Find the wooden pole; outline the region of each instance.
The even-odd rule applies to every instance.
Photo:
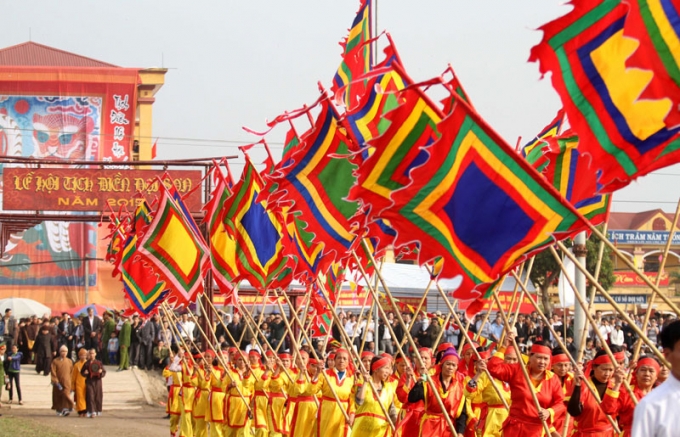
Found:
[[[601,294],[615,309],[634,330],[652,349],[657,357],[662,363],[670,368],[670,365],[663,355],[648,339],[615,301],[583,266],[576,260],[575,256],[568,251],[564,244],[558,241],[556,243],[560,249],[565,253],[565,255],[571,259],[579,270],[583,271],[587,278],[597,289]],[[595,329],[596,333],[600,330]]]
[[[524,376],[527,387],[532,396],[532,399],[537,410],[537,414],[540,414],[541,407],[535,392],[534,387],[527,369],[521,357],[521,353],[514,336],[511,336],[512,342],[515,349],[519,355],[520,361],[519,366]],[[506,328],[509,324],[507,317],[500,303],[498,296],[497,291],[493,289],[493,297],[499,307],[499,310],[506,326]],[[545,436],[549,436],[551,434],[548,426],[545,420],[541,420],[545,432]]]
[[[546,324],[554,338],[565,353],[574,367],[578,367],[575,360],[568,351],[563,341],[560,339],[552,325],[531,295],[530,293],[527,293],[530,300],[536,311]],[[586,382],[585,384],[593,396],[597,401],[599,407],[601,400],[596,390]],[[614,429],[616,434],[620,433],[617,425],[613,419],[608,415],[606,415],[608,420]],[[612,362],[615,367],[617,366],[613,356],[611,356]],[[516,275],[513,271],[513,274],[518,281]]]
[[[224,360],[224,358],[221,353],[218,353],[212,344],[209,340],[209,338],[200,326],[197,324],[199,330],[205,339],[211,350],[214,352],[226,371],[228,370],[228,364]],[[247,409],[248,409],[249,415],[252,415],[252,410],[250,406],[250,402],[245,398],[240,389],[237,383],[235,381],[234,386],[239,396],[243,401]],[[196,324],[197,322],[195,318],[194,318],[193,314],[190,313]]]
[[[318,373],[321,373],[325,380],[330,390],[346,421],[348,425],[350,421],[349,416],[338,396],[335,390],[331,384],[329,378],[324,369],[323,369]],[[321,364],[325,360],[320,360],[318,355],[314,347],[310,347],[314,356]],[[302,331],[303,335],[310,346],[312,345],[311,339],[309,337],[306,331]],[[283,294],[284,298],[290,306],[290,302],[286,294]],[[293,313],[293,316],[299,321],[296,313]]]
[[[446,327],[450,321],[452,315],[449,313],[444,321],[437,338],[433,344],[433,348],[437,348],[440,342]]]
[[[195,364],[190,348],[186,344],[179,331],[175,323],[176,323],[171,316],[171,311],[168,311],[167,304],[166,302],[162,302],[160,307],[164,312],[173,332],[178,337],[184,348],[185,352],[189,352],[190,357],[193,364]],[[188,334],[187,332],[187,338],[190,338]]]
[[[437,282],[436,286],[446,305],[449,310],[450,314],[458,325],[462,327],[462,322],[454,310],[445,292]],[[499,398],[502,402],[505,408],[509,411],[509,405],[500,391],[500,388],[494,383],[494,379],[488,370],[484,370],[491,382]],[[471,345],[475,344],[471,338],[467,329],[465,328],[463,340],[467,340]],[[475,347],[470,347],[478,360],[482,359],[480,354]],[[517,349],[518,356],[521,356],[521,351]],[[462,346],[458,349],[462,351]]]
[[[640,272],[630,260],[623,254],[619,250],[615,245],[608,241],[607,237],[600,232],[593,224],[588,224],[592,232],[604,241],[607,246],[635,273],[676,313],[680,315],[680,308],[667,297],[660,290],[644,273]]]
[[[664,251],[655,282],[655,286],[659,287],[663,270],[668,256],[680,214],[680,200],[677,205],[675,215],[669,232],[669,236]],[[652,294],[649,299],[648,306],[642,325],[642,329],[646,331],[651,315],[656,295]],[[636,343],[633,355],[632,354],[631,362],[636,362],[640,353],[642,342],[640,338]]]
[[[274,295],[276,296],[277,304],[282,315],[283,320],[288,333],[291,337],[291,341],[294,351],[294,357],[300,355],[300,349],[293,332],[288,319],[285,315],[282,305],[277,292],[274,289]],[[289,379],[291,383],[295,383],[295,379],[293,379],[288,371],[285,367],[281,366]],[[292,314],[294,311],[290,301],[286,298],[289,308],[289,312]],[[305,374],[307,377],[306,369],[300,369],[300,372]],[[315,399],[315,404],[316,402],[318,408],[318,400]],[[295,320],[299,320],[297,316]]]
[[[386,282],[383,277],[381,272],[377,271],[378,277],[389,299],[392,306],[396,313],[397,319],[404,330],[406,330],[406,325],[400,312],[399,311],[392,294],[387,286]],[[442,412],[447,411],[441,398],[439,391],[434,382],[428,374],[422,375],[424,376],[435,395]],[[410,345],[415,353],[414,354],[417,361],[420,367],[424,369],[424,364],[418,352],[418,349],[412,337],[409,332],[405,332]],[[449,414],[443,414],[452,435],[457,435],[457,432]],[[375,265],[375,259],[366,242],[362,239],[362,243],[373,264]],[[363,276],[367,277],[365,270],[361,264],[357,255],[354,252],[353,255],[357,261],[358,266]],[[377,307],[381,310],[381,306]]]
[[[589,320],[587,317],[581,337],[583,341],[578,345],[577,362],[581,363],[582,361],[587,341],[589,326]],[[603,241],[600,241],[598,249],[598,257],[594,277],[598,282],[599,278],[604,255],[604,249],[605,245]],[[593,284],[589,288],[589,299],[588,308],[585,310],[588,314],[593,306],[595,297],[595,288]],[[607,229],[608,223],[605,223],[603,228],[605,235]],[[594,324],[592,328],[596,329],[597,328]]]
[[[380,396],[377,389],[370,378],[367,378],[367,381],[371,387],[374,396],[384,414],[386,419],[394,433],[396,428],[390,417],[387,409],[380,400]],[[335,310],[333,311],[332,316],[334,322],[338,328],[341,334],[341,338],[345,344],[350,340]],[[357,361],[359,366],[365,371],[361,358],[357,352],[350,345],[346,347],[348,351]],[[317,277],[317,282],[323,295],[327,302],[331,303],[330,297],[325,289],[322,282]]]
[[[409,332],[415,323],[417,316],[421,310],[428,295],[430,289],[434,281],[433,279],[430,279],[422,297],[413,315],[412,320],[408,324],[407,328]],[[403,348],[408,339],[404,336],[399,345],[400,348]]]

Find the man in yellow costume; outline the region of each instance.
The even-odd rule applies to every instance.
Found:
[[[251,399],[254,389],[255,379],[248,367],[246,365],[245,358],[239,350],[235,356],[234,367],[229,371],[232,382],[230,383],[225,405],[225,414],[226,420],[225,437],[241,437],[250,436],[250,421],[251,417],[250,404]]]

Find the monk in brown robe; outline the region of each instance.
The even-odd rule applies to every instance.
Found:
[[[103,395],[102,378],[106,375],[106,371],[100,361],[96,359],[96,349],[90,349],[88,353],[87,360],[81,370],[81,375],[86,377],[87,405],[87,417],[93,418],[101,415],[102,411]]]
[[[67,357],[68,348],[64,345],[59,348],[59,356],[52,361],[51,366],[51,382],[53,386],[52,409],[56,411],[58,416],[68,416],[74,407],[74,402],[70,399],[73,367],[73,363],[71,359]]]

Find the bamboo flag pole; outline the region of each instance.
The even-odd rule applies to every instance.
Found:
[[[494,309],[495,301],[492,301],[487,312],[484,316],[478,330],[475,334],[474,337],[474,342],[478,342],[483,330],[487,323],[491,313]],[[501,288],[500,287],[504,281],[507,276],[507,274],[502,277],[502,279],[499,283],[498,287]]]
[[[640,272],[630,260],[613,244],[602,233],[595,225],[589,224],[591,231],[605,242],[606,245],[635,273],[672,309],[675,313],[680,315],[680,308],[667,297],[660,290],[644,273]]]
[[[585,312],[587,320],[592,322],[593,326],[596,326],[591,314],[585,306],[586,303],[581,295],[577,291],[576,287],[572,279],[567,275],[565,266],[561,261],[557,252],[552,245],[550,248],[551,253],[558,263],[568,282],[574,293],[578,295],[577,299]],[[603,346],[603,348],[615,367],[618,367],[615,357],[601,332],[597,329],[594,329],[595,333]],[[627,381],[624,381],[624,385],[629,394],[634,401],[635,404],[638,404],[630,386]],[[567,350],[562,346],[565,351]],[[597,398],[599,402],[599,398]]]
[[[542,409],[538,400],[531,378],[525,365],[520,355],[520,361],[519,366],[522,371],[528,390],[532,394],[532,399],[539,415]],[[493,293],[494,299],[499,307],[499,310],[506,326],[508,326],[508,321],[507,316],[500,303],[496,290],[494,288]],[[541,420],[546,436],[551,435],[550,430],[546,421],[541,419]],[[510,336],[514,347],[518,354],[521,354],[520,350],[513,335]]]
[[[359,366],[365,371],[358,352],[353,349],[351,345],[347,345],[347,341],[349,341],[349,337],[346,332],[338,316],[336,311],[332,311],[332,316],[333,320],[340,332],[342,341],[345,344],[349,354],[357,360]],[[381,400],[377,389],[370,378],[366,378],[372,390],[374,396],[381,408],[389,425],[393,432],[396,430],[395,426],[390,417],[387,409]],[[323,286],[322,282],[317,278],[317,282],[323,295],[327,302],[331,302],[330,298]]]
[[[449,310],[449,314],[453,317],[458,326],[462,326],[462,322],[454,310],[445,292],[438,282],[436,286],[446,305]],[[494,383],[494,379],[487,368],[485,372],[498,396],[501,400],[505,408],[509,411],[509,405],[500,391],[500,388]],[[467,340],[471,345],[475,344],[471,338],[467,329],[465,328],[463,340]],[[475,347],[471,348],[478,361],[482,359],[480,354]],[[519,357],[521,353],[519,349],[516,349]],[[458,349],[462,351],[462,346]]]
[[[193,364],[195,365],[195,362],[190,352],[191,352],[190,348],[187,346],[176,325],[176,319],[173,320],[173,317],[170,316],[171,310],[169,313],[166,302],[162,302],[160,307],[164,312],[167,319],[172,330],[174,335],[177,335],[184,348],[185,352],[189,352],[190,358]],[[189,336],[187,332],[187,339]]]
[[[368,330],[369,326],[372,322],[373,316],[374,305],[371,305],[368,315],[366,319],[365,330],[363,333],[361,340],[360,346],[358,350],[358,352],[362,352],[365,346],[367,330]],[[374,331],[374,333],[374,339],[376,336]]]
[[[525,291],[527,287],[530,280],[530,276],[534,265],[535,257],[532,257],[529,262],[529,264],[526,271],[526,275],[524,283],[524,287],[521,287],[520,298],[518,304],[517,302],[517,307],[514,313],[513,320],[516,322],[519,315],[522,304],[524,300]]]
[[[283,309],[278,293],[274,290],[278,306],[283,318],[285,326],[288,332],[288,334],[291,338],[291,342],[294,350],[294,356],[300,356],[300,348],[297,342],[291,327],[290,322]],[[295,383],[295,379],[293,379],[288,371],[285,367],[281,366],[289,379],[291,383]],[[293,311],[293,308],[288,299],[285,300],[289,303],[289,311],[292,315]],[[307,377],[306,369],[300,369],[300,372]],[[315,397],[315,402],[318,408],[318,401]],[[295,320],[299,320],[297,316]],[[282,294],[286,294],[282,292]]]
[[[305,325],[306,318],[305,316],[305,320],[303,320],[299,326],[300,333],[299,331],[294,337],[297,344],[301,344],[301,335],[302,337],[301,331],[307,329]],[[303,306],[306,312],[309,312],[309,306],[311,298],[311,293],[308,293],[305,299]],[[290,307],[292,312],[292,307],[288,306]]]
[[[676,208],[675,215],[670,228],[668,240],[665,247],[655,282],[655,286],[659,287],[663,270],[665,266],[671,244],[675,234],[675,230],[680,216],[680,199]],[[642,324],[642,328],[646,330],[650,319],[656,295],[652,294],[649,298],[648,307]],[[639,356],[642,343],[642,340],[637,340],[631,362],[636,362]]]
[[[400,312],[399,312],[393,296],[388,287],[380,271],[377,272],[378,277],[390,301],[390,303],[396,313],[396,316],[398,321],[404,330],[406,329],[406,325]],[[431,378],[429,374],[423,375],[434,393],[442,412],[447,411],[439,394],[439,390]],[[414,351],[414,355],[420,367],[425,368],[424,363],[418,352],[418,349],[416,344],[409,332],[405,332],[410,345]],[[448,414],[443,414],[452,435],[457,435],[456,430],[451,418]],[[367,278],[366,272],[361,264],[357,255],[353,251],[353,255],[357,261],[357,264],[363,276]],[[375,259],[366,242],[362,240],[363,245],[372,262],[375,264]],[[394,335],[392,331],[390,335]],[[378,308],[381,309],[381,308],[378,304]]]
[[[528,293],[528,297],[537,312],[546,324],[551,333],[574,367],[578,367],[575,360],[568,351],[565,344],[559,336],[550,322],[538,305],[532,296]],[[586,382],[586,386],[590,391],[592,396],[596,399],[599,406],[601,402],[599,395],[595,389],[591,385]],[[617,434],[621,433],[617,425],[610,415],[605,415]],[[615,367],[616,366],[613,354],[610,358]],[[513,275],[517,276],[513,271]]]
[[[433,349],[437,348],[440,342],[446,328],[446,327],[450,321],[452,315],[449,313],[444,321],[436,340],[433,344]]]
[[[625,312],[593,277],[578,261],[575,256],[568,251],[564,244],[558,241],[556,243],[560,249],[564,252],[566,256],[570,258],[577,268],[583,272],[586,277],[597,289],[600,293],[615,309],[633,329],[652,349],[657,358],[665,365],[670,367],[669,363],[661,353],[640,330]],[[586,305],[582,300],[577,298],[581,304]],[[596,333],[600,330],[595,329]]]
[[[419,302],[418,306],[417,306],[412,318],[408,324],[407,327],[410,333],[410,330],[414,325],[418,315],[422,308],[424,304],[430,289],[434,281],[431,277],[428,283],[422,297]],[[408,339],[404,336],[401,341],[399,345],[400,348],[403,348]]]
[[[363,318],[363,313],[365,310],[368,299],[364,299],[359,313],[357,316],[357,321],[354,327],[353,333],[351,339],[351,344],[354,345],[354,342],[359,330],[360,318]],[[369,312],[372,311],[372,306],[369,311]],[[369,317],[370,319],[370,315],[369,313]]]
[[[340,410],[345,418],[346,422],[351,428],[349,416],[345,408],[333,386],[330,383],[329,377],[323,368],[320,372],[325,380],[327,385],[331,392]],[[324,360],[320,360],[315,348],[311,347],[311,350],[316,360],[323,364]],[[310,346],[312,345],[311,339],[309,337],[306,331],[302,331],[303,335],[306,340]],[[290,301],[288,300],[288,296],[284,294],[284,298],[290,307]],[[299,323],[299,319],[296,313],[292,312],[292,314]]]
[[[206,339],[206,342],[212,351],[214,352],[224,368],[226,372],[229,366],[224,360],[224,358],[220,352],[219,354],[209,340],[209,338],[197,322],[195,318],[192,313],[190,313],[203,337]],[[248,410],[249,415],[252,415],[252,411],[249,400],[246,399],[239,387],[237,383],[234,380],[234,387]],[[231,378],[233,382],[233,378],[229,377]]]
[[[394,332],[392,327],[389,323],[384,310],[379,303],[379,297],[374,286],[372,286],[363,266],[362,266],[358,257],[354,251],[352,256],[354,256],[363,278],[368,285],[369,292],[370,292],[376,307],[378,311],[378,315],[383,319],[385,325],[385,329],[389,329],[388,330],[393,339],[394,337]],[[392,424],[391,418],[389,420],[389,415],[382,405],[382,402],[379,402],[390,424]],[[398,353],[407,358],[400,347]],[[359,365],[363,365],[358,354],[357,355]],[[381,274],[380,270],[376,270],[376,274]],[[326,294],[326,291],[322,289],[322,293]],[[374,397],[378,395],[374,393]],[[379,397],[375,398],[379,400]],[[441,410],[445,412],[445,409]]]
[[[587,340],[589,328],[589,320],[587,317],[583,329],[577,355],[577,362],[581,363],[582,362]],[[603,241],[600,240],[598,250],[598,259],[596,264],[594,277],[597,282],[599,279],[600,273],[604,255],[604,250],[605,246]],[[589,299],[588,308],[583,310],[587,313],[589,313],[594,304],[595,294],[595,288],[592,284],[589,289]],[[603,229],[605,234],[606,234],[608,223],[605,223]],[[596,329],[597,328],[594,324],[592,328]]]

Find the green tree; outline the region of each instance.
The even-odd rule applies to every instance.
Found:
[[[553,307],[548,290],[552,285],[556,285],[558,279],[561,272],[560,267],[548,248],[536,256],[530,277],[532,282],[540,293],[543,310],[547,313],[552,313]],[[615,278],[613,271],[613,263],[611,257],[611,250],[605,245],[603,254],[603,258],[598,281],[606,291],[614,284]],[[600,239],[592,233],[586,242],[587,251],[586,262],[586,269],[594,276],[598,257]],[[574,243],[570,240],[566,240],[564,246],[571,247]],[[561,256],[562,254],[558,248],[558,252]]]

